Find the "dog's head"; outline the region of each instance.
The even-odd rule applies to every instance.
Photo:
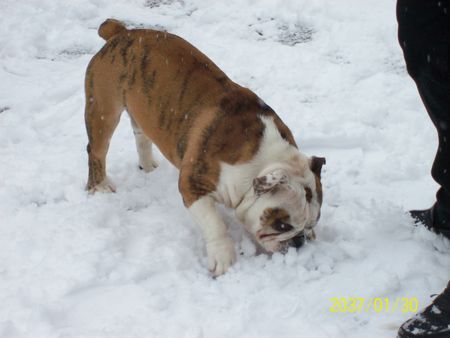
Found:
[[[320,210],[322,203],[321,169],[325,162],[325,158],[313,157],[301,169],[286,168],[276,169],[262,176],[255,178],[253,182],[254,200],[243,216],[243,221],[248,231],[253,234],[260,245],[269,252],[285,251],[289,247],[299,247],[303,244],[305,237],[305,232],[310,231],[317,223],[320,217]]]

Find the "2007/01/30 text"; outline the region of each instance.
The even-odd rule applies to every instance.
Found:
[[[394,299],[377,297],[375,298],[353,297],[333,297],[329,299],[332,304],[329,309],[330,312],[337,313],[350,313],[369,312],[382,313],[380,312],[389,313],[393,313],[400,310],[403,313],[416,313],[419,308],[419,302],[417,297],[398,297]]]

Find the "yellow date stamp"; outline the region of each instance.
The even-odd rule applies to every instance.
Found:
[[[394,299],[378,297],[373,298],[357,297],[330,297],[331,306],[329,307],[329,311],[333,313],[359,313],[363,312],[382,313],[393,313],[399,311],[403,313],[416,313],[419,308],[419,302],[417,297],[397,297]]]

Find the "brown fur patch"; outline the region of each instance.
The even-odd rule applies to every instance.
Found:
[[[311,201],[313,196],[312,195],[312,190],[308,187],[303,188],[305,189],[305,194],[306,200],[309,204]]]
[[[273,226],[276,222],[280,222],[289,223],[290,217],[288,213],[285,209],[281,208],[268,208],[264,210],[263,214],[260,219],[263,226],[264,227],[269,227]]]
[[[288,182],[288,179],[286,175],[283,175],[278,177],[272,173],[267,174],[267,175],[255,178],[253,181],[253,188],[257,196],[259,196],[265,193],[270,192],[273,194],[277,193],[282,185]]]

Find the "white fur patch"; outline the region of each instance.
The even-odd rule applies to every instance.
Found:
[[[228,233],[227,227],[218,213],[213,199],[208,196],[204,196],[195,202],[190,206],[189,210],[201,228],[206,245],[208,260],[208,267],[214,276],[219,276],[226,272],[236,259],[234,245]]]

